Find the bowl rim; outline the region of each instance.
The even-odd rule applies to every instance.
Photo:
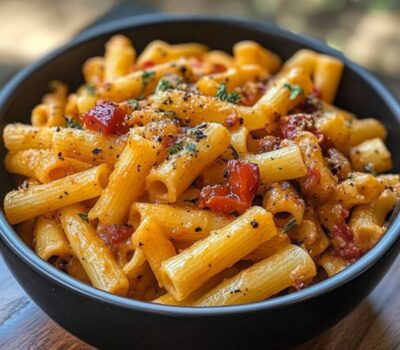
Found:
[[[178,317],[197,317],[224,316],[230,314],[237,314],[261,312],[300,303],[332,291],[347,283],[361,275],[385,255],[400,237],[400,215],[396,215],[387,231],[375,247],[368,252],[357,261],[340,273],[323,281],[297,292],[254,303],[229,306],[221,306],[202,308],[163,305],[131,299],[111,294],[88,285],[58,270],[48,263],[40,258],[22,241],[13,228],[7,221],[1,207],[0,218],[0,237],[10,250],[32,269],[57,284],[80,295],[98,302],[109,304],[122,308],[154,314]],[[400,125],[400,106],[388,89],[366,70],[348,59],[340,52],[315,39],[291,32],[269,23],[226,17],[202,15],[179,15],[152,14],[130,17],[108,22],[89,29],[80,34],[76,38],[46,55],[39,60],[21,70],[6,84],[0,92],[0,114],[7,104],[10,97],[17,91],[18,87],[34,73],[65,52],[84,44],[95,37],[126,29],[159,24],[173,25],[179,23],[212,23],[249,29],[264,33],[272,34],[285,40],[289,39],[318,51],[338,57],[352,70],[374,89],[393,113]]]

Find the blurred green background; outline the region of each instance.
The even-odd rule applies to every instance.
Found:
[[[350,58],[377,74],[400,99],[400,0],[242,0],[141,0],[129,1],[101,0],[0,0],[0,86],[20,68],[67,41],[80,31],[98,20],[155,11],[178,14],[207,14],[229,16],[269,21],[290,30],[317,38],[342,51]]]

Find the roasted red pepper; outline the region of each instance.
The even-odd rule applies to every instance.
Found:
[[[81,117],[83,122],[86,129],[100,132],[105,135],[112,134],[125,134],[129,129],[124,123],[127,112],[122,108],[115,103],[110,101],[98,101],[95,106],[88,111]]]
[[[106,244],[109,248],[113,251],[121,244],[127,240],[132,234],[134,230],[130,226],[124,225],[99,225],[97,231],[99,236]]]
[[[216,212],[228,214],[236,213],[240,214],[244,212],[250,207],[255,196],[260,182],[258,165],[245,163],[239,160],[230,160],[227,165],[226,172],[227,178],[227,182],[224,184],[204,187],[200,193],[199,204],[200,208],[209,208]]]

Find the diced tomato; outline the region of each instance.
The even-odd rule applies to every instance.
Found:
[[[216,73],[225,72],[227,69],[225,65],[217,63],[214,63],[212,67],[212,69],[211,74]]]
[[[130,226],[124,225],[99,225],[97,231],[99,236],[106,244],[112,251],[116,249],[118,245],[126,241],[132,234],[134,230]]]
[[[116,103],[109,101],[98,101],[95,106],[88,111],[81,117],[83,122],[86,129],[100,132],[106,135],[111,134],[124,134],[128,131],[128,127],[124,123],[125,118],[127,114],[125,110],[117,105]]]
[[[362,256],[362,252],[354,243],[354,236],[352,231],[350,227],[344,221],[334,225],[331,233],[334,240],[334,248],[336,253],[340,256],[346,260],[350,260],[353,261],[357,259]]]
[[[259,184],[259,170],[257,164],[247,164],[240,161],[234,160],[228,162],[227,168],[228,176],[228,181],[230,186],[231,192],[235,194],[242,200],[246,202],[251,202],[256,194]]]
[[[216,212],[228,214],[236,213],[240,214],[246,211],[250,206],[256,194],[260,181],[258,165],[245,163],[239,160],[229,160],[226,171],[227,175],[227,182],[224,184],[204,187],[200,193],[199,204],[200,208],[209,208]]]
[[[139,66],[139,68],[144,69],[150,68],[154,66],[155,65],[154,61],[150,60],[149,60],[142,62]]]

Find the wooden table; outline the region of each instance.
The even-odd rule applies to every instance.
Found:
[[[372,294],[353,312],[333,328],[296,350],[346,350],[350,349],[365,350],[389,350],[400,349],[400,256],[386,276]],[[94,349],[86,344],[64,330],[43,313],[15,281],[0,256],[0,349],[8,350],[21,349],[70,349]]]

